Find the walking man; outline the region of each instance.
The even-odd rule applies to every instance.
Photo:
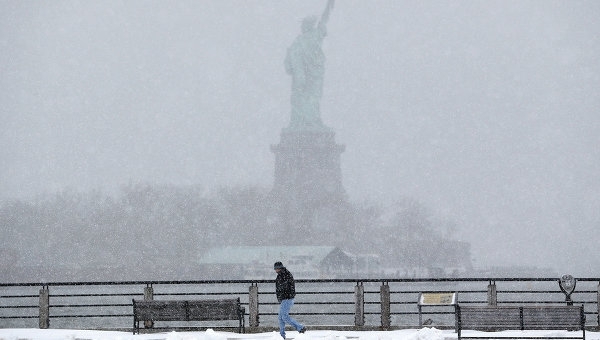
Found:
[[[276,293],[279,304],[280,302],[280,307],[278,316],[280,332],[281,336],[285,339],[285,327],[286,323],[292,325],[299,333],[303,333],[307,330],[303,325],[299,323],[289,315],[290,310],[294,303],[295,291],[295,284],[293,276],[283,265],[282,262],[275,262],[274,269],[277,273],[277,277],[275,281],[276,285]]]

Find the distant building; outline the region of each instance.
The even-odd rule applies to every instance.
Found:
[[[229,246],[211,248],[199,257],[200,275],[212,278],[253,279],[268,279],[273,278],[273,263],[280,260],[293,274],[295,278],[325,278],[351,275],[355,267],[355,261],[353,257],[337,247],[329,246]]]
[[[361,277],[370,277],[374,276],[378,277],[383,274],[379,255],[373,254],[358,254],[353,256],[354,262],[354,268],[353,273]]]

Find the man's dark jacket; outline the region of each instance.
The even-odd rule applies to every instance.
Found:
[[[284,266],[279,272],[275,281],[276,285],[276,293],[278,301],[281,302],[282,300],[291,299],[295,297],[295,284],[293,276]]]

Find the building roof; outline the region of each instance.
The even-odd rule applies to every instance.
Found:
[[[326,257],[334,252],[342,252],[339,248],[332,246],[227,246],[211,248],[199,258],[199,264],[219,264],[242,265],[254,264],[271,265],[277,261],[281,261],[285,265],[302,260],[307,264],[319,266]]]

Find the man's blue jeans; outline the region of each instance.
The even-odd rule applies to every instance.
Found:
[[[289,315],[290,310],[294,303],[294,299],[287,299],[281,301],[280,306],[278,317],[279,323],[280,333],[283,338],[285,338],[285,327],[286,323],[292,325],[296,330],[300,330],[304,327]]]

